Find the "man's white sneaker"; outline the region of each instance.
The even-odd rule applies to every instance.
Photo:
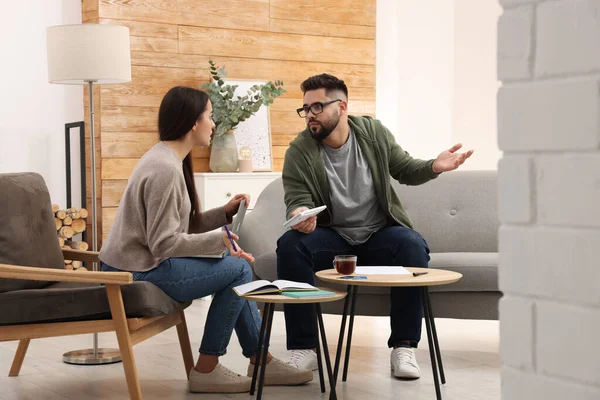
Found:
[[[404,347],[400,347],[392,350],[390,359],[391,367],[395,377],[407,379],[418,379],[420,376],[420,369],[416,360],[414,348]]]
[[[273,358],[267,365],[265,371],[265,379],[264,383],[266,386],[277,385],[298,385],[306,383],[314,379],[312,371],[299,369],[295,366],[284,362],[276,358]],[[247,372],[247,376],[252,377],[255,365],[249,364]],[[258,368],[258,378],[260,375],[260,368]]]
[[[315,351],[308,349],[310,350],[291,350],[289,363],[298,368],[296,369],[313,371],[318,369],[317,356]]]
[[[191,370],[188,383],[188,388],[190,392],[203,393],[242,393],[250,391],[251,382],[251,378],[245,377],[230,370],[218,363],[212,372],[208,373],[201,373],[194,369]]]

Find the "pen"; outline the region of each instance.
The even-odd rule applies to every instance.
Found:
[[[416,277],[427,274],[429,272],[413,272],[413,276]]]
[[[235,243],[232,238],[231,234],[227,226],[225,225],[224,227],[228,237],[232,245],[234,251],[236,252],[238,251],[236,247]]]

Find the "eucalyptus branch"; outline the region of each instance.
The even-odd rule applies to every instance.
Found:
[[[250,88],[244,96],[239,97],[233,95],[238,86],[226,84],[223,79],[227,76],[224,66],[219,67],[211,60],[209,60],[210,68],[211,82],[200,85],[200,89],[205,90],[210,97],[213,109],[213,119],[216,125],[215,137],[223,135],[228,131],[233,129],[241,122],[245,121],[257,112],[262,105],[271,105],[277,97],[286,92],[283,88],[283,82],[277,79],[275,82],[269,81],[262,85],[255,85]]]

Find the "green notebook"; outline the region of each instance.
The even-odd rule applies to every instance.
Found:
[[[335,292],[328,291],[324,290],[313,290],[311,291],[285,291],[281,292],[281,296],[282,295],[294,298],[306,298],[323,297],[334,296]]]

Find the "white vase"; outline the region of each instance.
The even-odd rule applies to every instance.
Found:
[[[214,172],[236,172],[238,169],[238,154],[235,136],[231,130],[225,134],[217,137],[213,137],[211,145],[211,149],[209,167]]]

